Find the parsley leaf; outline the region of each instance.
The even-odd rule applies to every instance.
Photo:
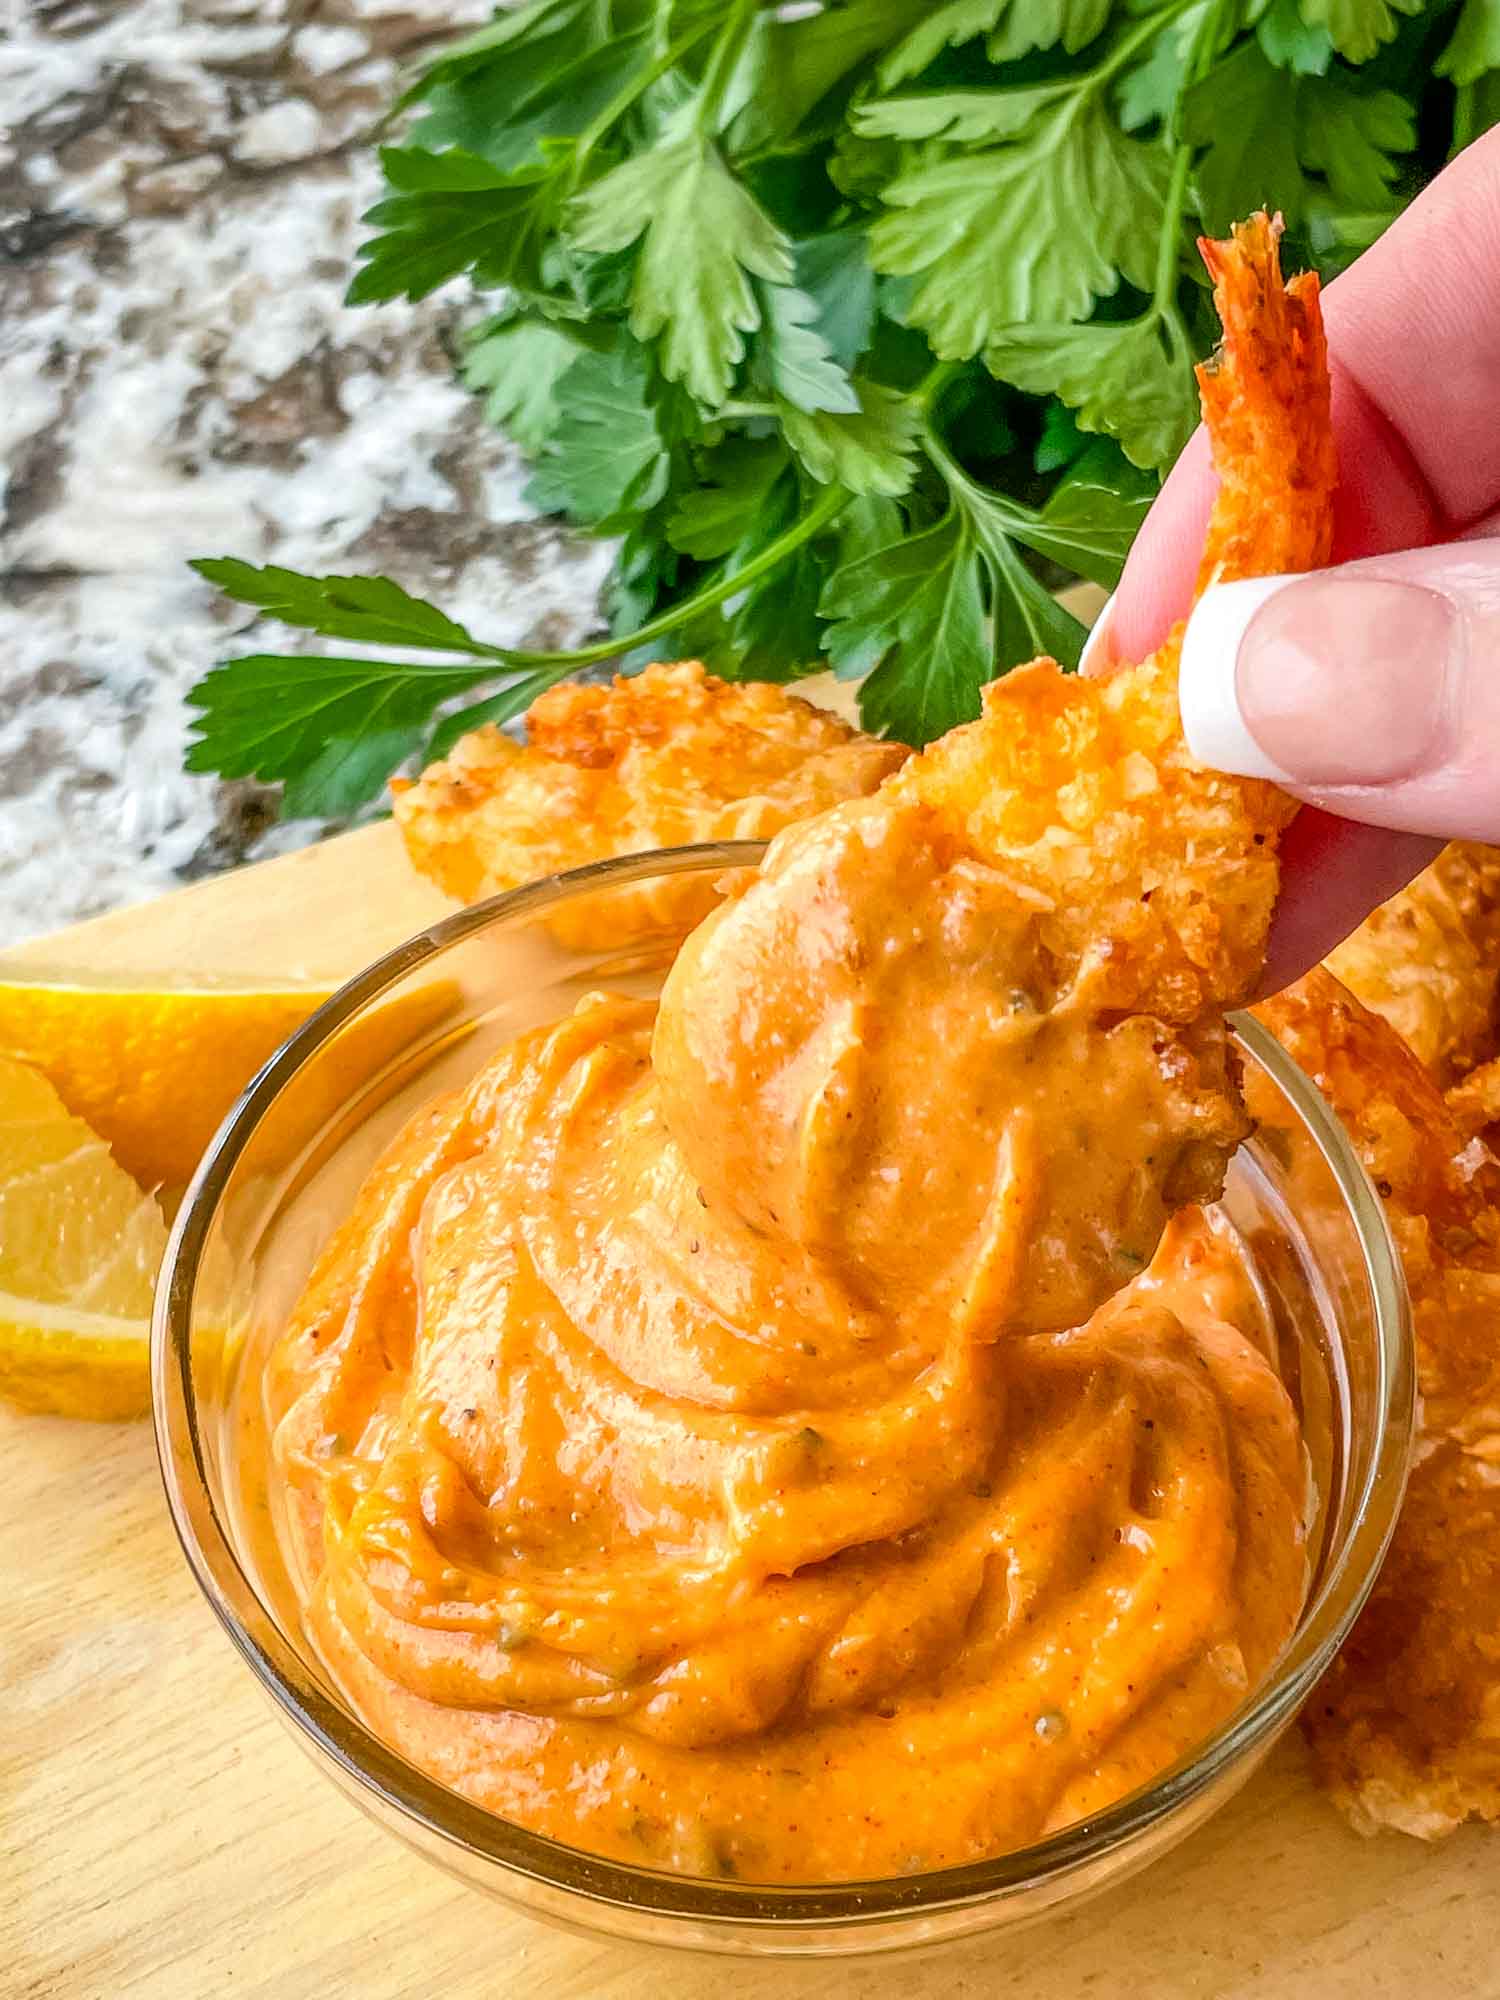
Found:
[[[869,263],[866,231],[858,227],[845,227],[805,239],[794,246],[796,284],[817,303],[819,330],[836,358],[849,371],[869,346],[875,322],[877,279]]]
[[[1041,435],[1033,452],[1033,467],[1040,473],[1059,471],[1075,463],[1089,448],[1089,440],[1081,433],[1071,410],[1059,400],[1048,401],[1043,412]]]
[[[402,296],[417,301],[470,267],[479,285],[502,285],[533,276],[533,229],[553,167],[545,163],[508,173],[467,151],[428,152],[415,148],[385,148],[380,155],[387,180],[399,191],[366,211],[365,222],[382,225],[382,233],[361,246],[357,254],[364,262],[348,288],[347,303],[360,304]]]
[[[920,417],[910,398],[881,385],[862,381],[858,386],[859,410],[848,414],[826,411],[806,412],[778,399],[778,412],[785,439],[816,481],[840,486],[851,494],[896,496],[908,491],[915,475],[916,434]]]
[[[762,286],[761,292],[765,310],[765,337],[772,385],[777,396],[801,411],[858,412],[861,404],[843,365],[836,358],[818,326],[819,312],[815,299],[793,285]]]
[[[989,676],[990,652],[986,639],[980,572],[972,527],[955,507],[924,533],[898,539],[839,568],[826,586],[821,607],[824,617],[835,621],[826,638],[830,660],[879,658],[860,688],[860,715],[868,728],[921,746],[959,721],[973,719],[979,713],[979,689]]]
[[[724,400],[744,351],[744,335],[760,326],[761,317],[751,282],[752,275],[783,285],[793,277],[790,243],[725,165],[716,147],[692,125],[676,129],[649,150],[615,168],[574,202],[574,237],[581,249],[599,252],[623,250],[643,238],[631,294],[630,328],[640,342],[661,337],[661,368],[670,380],[681,381],[699,402],[714,407]]]
[[[1391,186],[1400,170],[1391,155],[1409,153],[1417,141],[1409,103],[1392,91],[1362,92],[1349,88],[1337,71],[1325,78],[1306,78],[1298,85],[1299,127],[1303,165],[1324,175],[1334,199],[1356,211],[1375,211],[1391,205]]]
[[[1117,106],[1121,125],[1127,132],[1136,132],[1157,120],[1170,124],[1187,79],[1188,69],[1203,20],[1212,0],[1196,0],[1168,21],[1150,44],[1150,52],[1142,62],[1125,72],[1117,91]]]
[[[725,644],[718,656],[721,670],[731,677],[786,681],[821,669],[823,648],[819,602],[826,572],[814,543],[804,543],[789,562],[751,588],[729,619]],[[735,551],[730,570],[740,570],[795,519],[799,495],[795,478],[788,475],[774,485],[754,524]]]
[[[989,59],[995,63],[1007,62],[1034,49],[1049,49],[1060,43],[1069,54],[1080,50],[1100,34],[1111,12],[1112,0],[948,0],[948,4],[932,9],[925,21],[891,51],[879,69],[880,83],[887,88],[926,69],[946,47],[960,45],[987,33]]]
[[[412,667],[384,661],[331,658],[307,660],[253,654],[211,669],[190,692],[199,739],[190,744],[185,762],[189,770],[286,781],[284,809],[289,815],[347,813],[379,794],[390,770],[416,748],[436,706],[496,676],[494,665],[465,669]]]
[[[984,538],[996,577],[992,615],[994,664],[997,671],[1040,658],[1051,658],[1069,670],[1077,665],[1087,631],[1025,567],[1009,538],[998,535]]]
[[[706,462],[703,484],[679,501],[667,519],[666,532],[672,547],[702,562],[730,555],[752,531],[773,485],[790,466],[786,448],[778,441],[732,439],[715,451]]]
[[[541,450],[558,417],[559,381],[580,353],[576,342],[550,321],[503,315],[486,322],[470,334],[461,370],[466,387],[486,395],[486,418],[533,455]]]
[[[465,148],[507,171],[524,167],[538,158],[545,140],[578,139],[644,62],[650,47],[645,29],[580,50],[577,26],[567,18],[555,32],[466,65],[458,73],[424,79],[420,88],[427,101],[427,113],[414,128],[411,141],[422,149]]]
[[[1459,87],[1471,85],[1490,72],[1500,69],[1500,0],[1464,0],[1453,35],[1434,63],[1436,73],[1449,78]]]
[[[1196,426],[1198,415],[1186,335],[1174,311],[1164,314],[1153,309],[1137,320],[1068,325],[1042,323],[1004,329],[985,348],[986,363],[997,376],[1033,394],[1055,394],[1073,409],[1081,429],[1115,436],[1131,462],[1144,469],[1167,469]]]
[[[1024,566],[1015,544],[1018,539],[1045,553],[1066,538],[1061,522],[1050,526],[1035,511],[981,484],[961,467],[941,437],[929,429],[926,445],[948,486],[950,497],[970,524],[987,564],[994,643],[994,671],[1001,672],[1045,653],[1069,667],[1077,663],[1085,629],[1053,599]]]
[[[1085,632],[1027,569],[1015,544],[1019,539],[1050,555],[1065,551],[1089,573],[1111,581],[1134,525],[1078,490],[1042,514],[981,486],[964,471],[933,432],[926,433],[927,449],[949,487],[949,509],[934,526],[915,536],[897,537],[871,548],[869,534],[846,538],[847,556],[825,588],[820,611],[831,623],[824,642],[836,673],[866,675],[859,700],[865,722],[917,745],[979,712],[980,688],[997,672],[1042,654],[1076,665]]]
[[[646,510],[665,494],[670,470],[670,456],[661,433],[657,413],[648,400],[649,362],[641,352],[621,343],[608,353],[580,353],[558,377],[555,393],[560,413],[544,439],[526,496],[543,511],[561,511],[594,528],[604,527],[628,512]]]
[[[1325,28],[1336,50],[1349,61],[1359,65],[1372,57],[1380,46],[1394,36],[1397,26],[1396,13],[1413,14],[1421,8],[1424,0],[1300,0],[1304,19],[1312,26]]]
[[[982,151],[962,152],[898,176],[885,190],[886,212],[871,228],[871,259],[879,271],[919,278],[906,318],[927,333],[935,353],[945,360],[976,354],[1005,327],[1032,320],[1067,321],[1087,315],[1095,299],[1114,290],[1121,272],[1145,290],[1151,287],[1169,164],[1165,146],[1128,137],[1111,115],[1102,93],[1047,85],[1024,90],[943,93],[929,106],[917,98],[887,100],[858,115],[857,128],[918,139],[949,128],[966,138],[985,130],[1014,135],[1009,143]]]
[[[395,109],[401,110],[477,66],[485,66],[501,56],[513,61],[516,46],[550,36],[561,29],[577,34],[592,9],[592,0],[524,0],[524,4],[504,9],[494,20],[442,51],[398,100]]]
[[[726,137],[735,156],[772,149],[805,132],[818,110],[849,90],[872,60],[925,11],[924,0],[855,0],[855,4],[825,5],[816,13],[795,20],[763,19],[746,63],[749,93],[731,123]]]
[[[688,565],[680,553],[667,539],[666,524],[669,517],[667,503],[659,502],[655,508],[641,515],[624,535],[613,567],[603,586],[602,597],[610,632],[618,639],[634,633],[672,592]]]
[[[960,89],[921,92],[878,99],[856,108],[853,117],[854,131],[861,136],[914,142],[939,138],[973,144],[993,139],[1016,139],[1049,114],[1055,117],[1091,100],[1071,78],[1059,82],[992,90]]]
[[[1295,221],[1304,210],[1305,184],[1298,156],[1286,76],[1267,60],[1257,42],[1246,42],[1187,91],[1183,104],[1183,129],[1189,142],[1202,149],[1194,169],[1201,214],[1208,230],[1221,235],[1245,209],[1247,189],[1256,189],[1251,201]]]
[[[1038,515],[1013,523],[1010,532],[1037,552],[1110,589],[1118,580],[1127,554],[1155,494],[1155,481],[1138,477],[1132,482],[1127,471],[1110,463],[1114,447],[1095,444],[1076,462],[1068,477],[1059,483]]]
[[[287,624],[332,637],[417,650],[446,650],[493,658],[497,654],[431,603],[413,596],[384,576],[329,576],[316,579],[276,566],[259,567],[231,558],[193,560],[191,568],[231,598],[253,606]]]
[[[1263,53],[1276,66],[1300,75],[1324,75],[1334,56],[1333,40],[1324,26],[1311,24],[1304,19],[1296,0],[1274,0],[1256,27],[1256,39]]]

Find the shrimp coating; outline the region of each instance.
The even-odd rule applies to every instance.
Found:
[[[907,755],[903,746],[878,742],[803,699],[767,683],[730,684],[707,674],[697,662],[657,665],[604,687],[563,684],[541,695],[529,712],[524,747],[490,726],[471,733],[415,783],[396,786],[395,814],[412,864],[450,895],[466,903],[593,860],[700,841],[767,838],[794,821],[872,791]],[[601,947],[648,931],[690,928],[718,899],[714,881],[702,876],[670,884],[643,882],[590,899],[586,935],[561,940]]]
[[[1500,1156],[1500,1057],[1473,1070],[1447,1093],[1446,1103],[1459,1129],[1467,1138],[1481,1138]]]
[[[1214,302],[1227,336],[1214,356],[1198,370],[1200,395],[1220,488],[1208,529],[1196,587],[1200,595],[1211,583],[1250,576],[1290,573],[1326,566],[1331,557],[1333,525],[1331,496],[1338,479],[1336,448],[1328,413],[1326,351],[1316,273],[1301,273],[1282,287],[1276,248],[1282,221],[1261,214],[1236,227],[1226,243],[1200,239],[1199,248],[1214,282]]]
[[[1391,1022],[1445,1091],[1457,1084],[1472,1070],[1500,1055],[1500,849],[1460,841],[1449,846],[1416,880],[1371,915],[1327,960],[1330,969],[1365,1005]]]
[[[1419,1445],[1395,1536],[1370,1602],[1302,1717],[1319,1778],[1358,1829],[1394,1828],[1429,1839],[1448,1833],[1467,1818],[1500,1819],[1500,1169],[1485,1148],[1467,1143],[1434,1082],[1394,1029],[1319,970],[1256,1010],[1339,1114],[1380,1193],[1405,1269],[1413,1307],[1421,1404]]]
[[[1223,1018],[1254,986],[1278,884],[1277,839],[1296,807],[1271,785],[1204,770],[1188,753],[1177,708],[1180,628],[1151,660],[1097,683],[1040,660],[989,687],[980,719],[941,738],[876,793],[779,835],[742,899],[717,911],[689,938],[664,987],[652,1052],[668,1126],[706,1193],[758,1229],[786,1232],[830,1265],[854,1295],[889,1299],[914,1241],[931,1244],[922,1269],[957,1297],[945,1307],[977,1339],[1078,1325],[1152,1254],[1174,1209],[1218,1194],[1227,1159],[1248,1128]],[[1311,567],[1328,557],[1334,475],[1328,381],[1315,279],[1282,287],[1275,224],[1262,215],[1206,252],[1224,325],[1222,351],[1199,375],[1222,484],[1208,538],[1210,577]],[[942,1123],[963,1116],[973,1145],[955,1146]]]

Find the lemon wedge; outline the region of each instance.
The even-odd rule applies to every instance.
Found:
[[[67,1109],[87,1122],[127,1174],[147,1188],[181,1192],[224,1116],[251,1075],[332,990],[327,986],[151,985],[135,980],[72,983],[60,978],[29,978],[0,969],[0,1055],[34,1065],[55,1087]]]
[[[26,1409],[105,1419],[138,1415],[149,1406],[147,1358],[148,1324],[155,1278],[167,1233],[159,1206],[117,1163],[104,1141],[82,1120],[70,1114],[48,1079],[24,1064],[0,1057],[0,1394]]]

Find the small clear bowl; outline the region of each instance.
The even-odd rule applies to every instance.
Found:
[[[1329,1663],[1370,1590],[1398,1514],[1413,1427],[1414,1375],[1405,1287],[1380,1206],[1343,1132],[1308,1079],[1253,1018],[1234,1024],[1260,1129],[1234,1160],[1222,1206],[1242,1237],[1278,1334],[1285,1377],[1300,1406],[1316,1499],[1310,1589],[1299,1625],[1268,1678],[1225,1725],[1189,1756],[1110,1808],[1034,1846],[963,1868],[870,1881],[769,1887],[693,1878],[607,1861],[528,1831],[470,1804],[381,1743],[344,1701],[310,1645],[239,1445],[242,1398],[257,1399],[258,1367],[297,1297],[314,1256],[381,1148],[419,1103],[467,1077],[506,1039],[567,1012],[584,992],[601,987],[654,996],[676,947],[684,904],[701,904],[717,875],[755,863],[760,845],[733,842],[605,862],[501,896],[436,924],[354,978],[304,1025],[251,1082],[205,1157],[175,1223],[158,1292],[151,1343],[158,1450],[173,1520],[194,1574],[245,1661],[323,1773],[390,1829],[459,1876],[541,1918],[623,1938],[745,1954],[834,1955],[928,1944],[1026,1920],[1114,1883],[1154,1859],[1222,1805],[1257,1767]],[[602,950],[578,948],[585,934],[616,939]],[[643,917],[656,919],[655,935],[629,937]]]

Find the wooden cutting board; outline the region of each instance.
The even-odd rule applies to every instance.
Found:
[[[1012,1937],[983,1938],[923,1956],[817,1965],[718,1960],[578,1940],[543,1928],[449,1879],[362,1817],[313,1770],[232,1651],[182,1564],[161,1498],[148,1426],[96,1427],[0,1410],[0,2000],[428,2000],[798,2000],[835,1994],[858,2000],[1230,2000],[1380,2000],[1381,1996],[1500,2000],[1500,1837],[1471,1828],[1440,1847],[1354,1837],[1310,1789],[1294,1738],[1226,1811],[1155,1870],[1079,1911]],[[448,908],[406,870],[390,826],[379,826],[41,941],[14,956],[32,967],[129,975],[167,965],[242,974],[266,971],[339,978]]]

